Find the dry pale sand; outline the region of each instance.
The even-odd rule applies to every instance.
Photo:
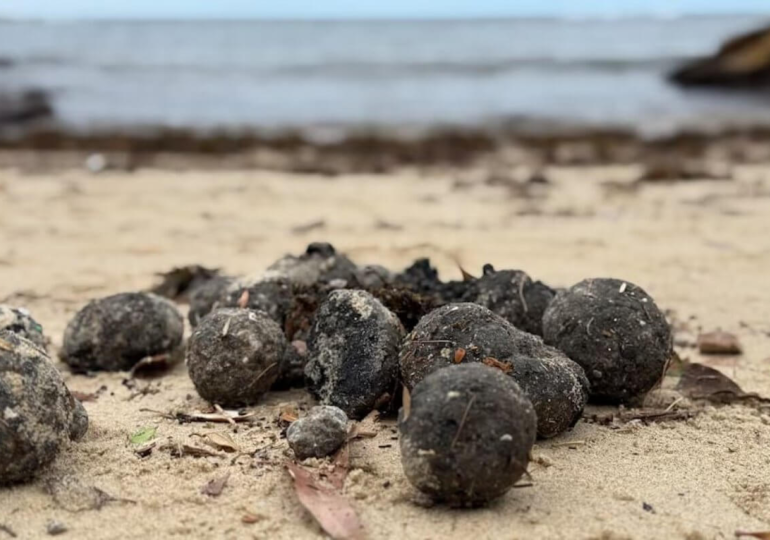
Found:
[[[254,273],[287,252],[300,252],[309,240],[328,239],[361,263],[376,262],[399,269],[418,256],[430,256],[446,277],[459,277],[453,257],[474,272],[485,262],[522,269],[556,286],[568,285],[587,276],[614,276],[637,282],[692,329],[679,338],[691,339],[698,329],[721,328],[737,333],[746,348],[743,356],[717,361],[701,358],[691,349],[679,350],[683,356],[717,365],[747,389],[770,396],[770,168],[739,168],[734,181],[647,186],[635,192],[623,187],[636,173],[633,167],[549,170],[553,184],[525,198],[504,187],[487,187],[473,171],[325,178],[264,172],[189,173],[149,171],[92,176],[78,171],[31,177],[11,170],[0,171],[0,299],[28,307],[45,327],[57,349],[66,321],[91,297],[151,286],[155,273],[180,264],[201,263],[236,273]],[[395,431],[387,420],[377,438],[352,443],[353,467],[345,488],[370,538],[585,539],[732,538],[736,530],[770,530],[770,416],[751,407],[733,406],[710,410],[692,420],[614,430],[584,421],[558,439],[537,444],[534,453],[552,465],[532,464],[532,487],[516,489],[490,508],[467,511],[420,507],[401,470]],[[53,518],[68,525],[70,538],[247,538],[296,539],[321,537],[320,530],[299,504],[282,464],[290,453],[275,420],[283,404],[310,405],[310,399],[301,391],[274,394],[256,409],[265,420],[260,425],[233,430],[221,425],[177,424],[141,409],[193,411],[204,407],[180,364],[169,374],[149,382],[151,394],[132,397],[118,373],[89,378],[64,373],[70,388],[88,392],[107,386],[96,402],[85,403],[92,425],[86,439],[65,449],[52,467],[31,484],[0,490],[0,521],[23,539],[45,537],[46,523]],[[158,439],[201,445],[193,434],[227,430],[246,453],[262,448],[257,457],[174,458],[161,450],[142,460],[134,454],[126,437],[139,427],[158,426]],[[99,510],[72,512],[81,502],[76,489],[49,495],[46,485],[61,485],[63,475],[132,502],[111,502]],[[200,494],[201,485],[227,471],[232,475],[218,499]],[[299,233],[292,229],[322,219],[326,227]],[[240,522],[246,510],[262,517],[255,525]]]

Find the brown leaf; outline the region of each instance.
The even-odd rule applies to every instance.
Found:
[[[247,510],[241,518],[241,522],[247,524],[254,524],[266,518],[262,515],[253,513]]]
[[[402,404],[403,416],[403,421],[407,420],[410,414],[411,410],[411,395],[407,387],[403,386]]]
[[[697,341],[700,353],[706,355],[735,355],[742,354],[742,347],[737,337],[733,334],[719,330],[711,332],[704,333],[699,336]]]
[[[230,475],[230,473],[226,473],[226,474],[218,478],[212,479],[201,488],[201,493],[213,497],[218,497],[222,493],[224,488],[226,485]]]
[[[230,410],[221,410],[211,413],[203,413],[199,412],[191,413],[178,412],[174,413],[166,413],[152,409],[142,408],[139,412],[151,412],[159,415],[163,417],[181,422],[208,422],[235,423],[248,420],[257,416],[257,412],[245,413],[243,414],[238,411]]]
[[[486,365],[500,370],[504,373],[508,374],[513,370],[513,366],[510,363],[501,361],[491,357],[487,357],[482,360],[482,363]]]
[[[326,533],[336,540],[363,540],[364,532],[354,508],[350,504],[339,492],[320,483],[318,479],[313,476],[311,472],[289,461],[286,466],[294,481],[294,486],[300,502],[313,516]]]
[[[280,410],[279,417],[279,421],[284,422],[288,424],[295,422],[299,418],[299,414],[295,405],[293,404],[283,406]]]
[[[92,402],[97,400],[99,394],[93,393],[89,393],[72,390],[70,390],[70,394],[74,397],[81,402]]]
[[[249,293],[248,289],[244,289],[237,303],[239,308],[244,309],[248,306],[250,293]]]
[[[373,410],[363,419],[359,422],[355,423],[350,431],[348,438],[350,440],[357,438],[369,438],[376,437],[380,430],[378,423],[380,414],[378,410]]]
[[[675,389],[690,399],[703,399],[721,401],[744,396],[744,392],[736,383],[716,369],[697,363],[689,363],[684,365],[681,378]]]
[[[171,356],[170,354],[165,353],[152,356],[147,356],[134,365],[129,374],[130,377],[135,377],[137,373],[141,372],[142,373],[159,371],[163,371],[169,368],[170,364]]]
[[[462,348],[458,348],[455,352],[454,357],[454,363],[457,364],[461,363],[464,358],[466,354],[466,350]]]
[[[211,432],[203,435],[197,434],[192,434],[203,438],[204,444],[226,452],[236,452],[240,449],[230,436],[229,434],[221,432]]]
[[[736,538],[746,537],[750,537],[755,538],[761,540],[770,540],[770,531],[754,532],[736,531],[735,534]]]

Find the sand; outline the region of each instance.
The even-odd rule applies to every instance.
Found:
[[[737,167],[734,181],[686,182],[632,188],[635,167],[548,169],[551,184],[524,195],[518,189],[484,184],[484,171],[406,171],[386,176],[349,175],[332,178],[260,171],[178,172],[152,170],[94,175],[77,170],[30,176],[10,169],[0,170],[0,300],[30,308],[58,349],[66,322],[91,297],[151,286],[157,273],[189,262],[219,267],[230,273],[255,273],[286,252],[300,252],[311,240],[328,239],[358,262],[401,268],[419,256],[430,256],[446,278],[460,276],[455,260],[475,274],[484,262],[521,269],[555,286],[566,286],[588,276],[614,276],[643,286],[678,323],[680,342],[693,341],[699,330],[721,328],[738,334],[746,352],[738,358],[701,358],[693,348],[679,347],[681,356],[718,367],[749,391],[770,395],[770,167]],[[732,538],[736,530],[770,530],[770,415],[748,406],[713,407],[691,420],[614,429],[582,421],[570,432],[536,446],[530,487],[516,489],[490,508],[468,511],[421,507],[401,470],[393,421],[383,421],[378,437],[352,443],[352,466],[344,491],[357,509],[369,538],[586,539]],[[205,408],[181,364],[169,373],[131,389],[122,384],[126,374],[105,374],[90,378],[64,373],[69,388],[87,393],[105,388],[95,401],[85,403],[92,427],[83,442],[67,446],[55,463],[30,484],[0,490],[0,522],[23,539],[45,537],[49,519],[66,524],[69,538],[220,538],[311,539],[323,535],[298,502],[282,463],[291,456],[276,419],[282,407],[312,405],[304,391],[276,392],[254,410],[263,421],[235,429],[221,424],[179,424],[142,409],[189,412]],[[156,426],[159,445],[168,441],[205,447],[194,434],[228,431],[242,451],[256,455],[176,458],[158,448],[147,458],[136,457],[127,437],[143,426]],[[98,510],[72,511],[87,505],[90,486],[119,498]],[[200,494],[201,485],[229,471],[231,477],[219,498]],[[257,524],[241,523],[246,511],[259,516]]]

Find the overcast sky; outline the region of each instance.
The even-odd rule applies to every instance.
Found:
[[[155,19],[162,18],[184,19],[218,18],[420,18],[520,16],[611,16],[752,13],[770,14],[770,0],[0,0],[0,17],[48,19],[109,18]]]

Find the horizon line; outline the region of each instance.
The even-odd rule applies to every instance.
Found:
[[[770,9],[766,12],[736,12],[714,13],[706,12],[656,13],[602,14],[576,15],[490,15],[468,16],[386,16],[357,17],[335,16],[297,17],[292,16],[264,17],[253,16],[241,17],[213,17],[201,16],[181,17],[177,16],[171,17],[114,17],[110,16],[50,17],[19,17],[0,15],[0,23],[19,23],[102,22],[145,23],[163,22],[180,23],[194,22],[231,23],[241,22],[290,23],[315,23],[428,22],[484,22],[507,21],[555,21],[578,22],[595,22],[623,20],[657,20],[662,21],[686,18],[695,19],[707,19],[749,17],[757,17],[770,18]]]

